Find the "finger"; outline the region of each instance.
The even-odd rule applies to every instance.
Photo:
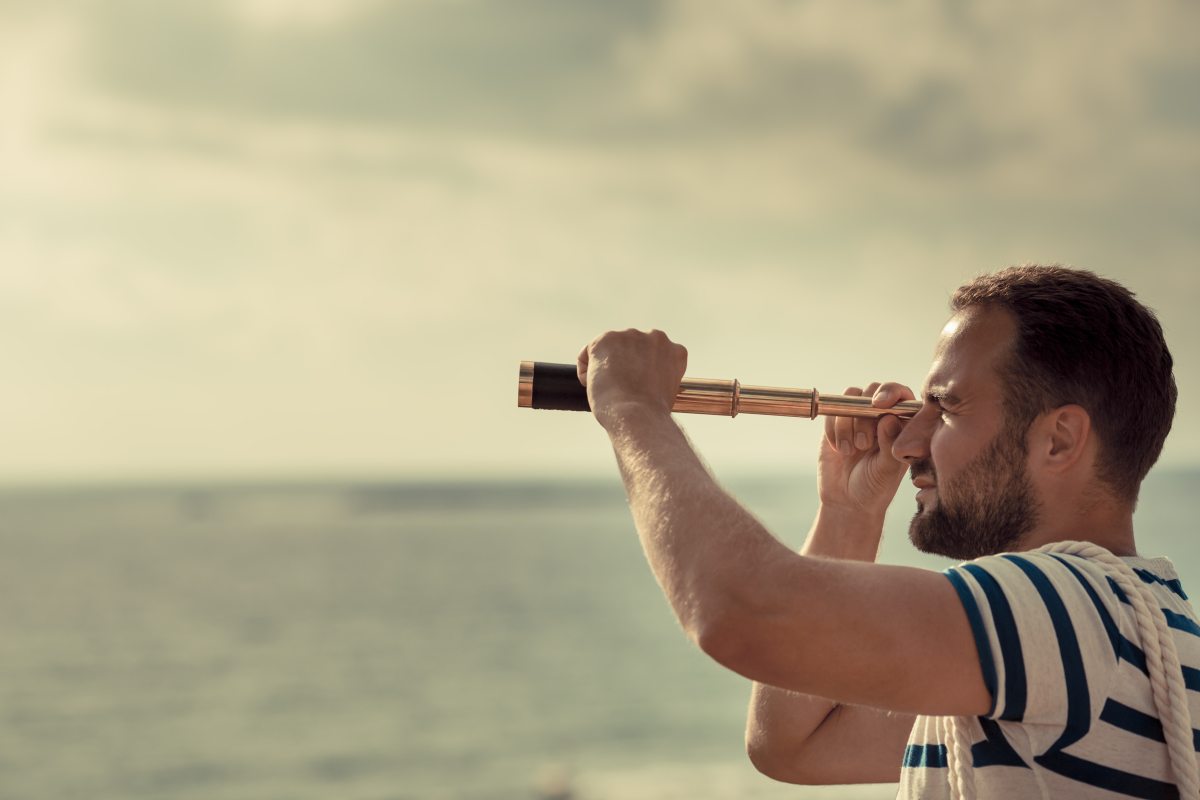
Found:
[[[873,394],[872,405],[881,408],[889,408],[902,401],[916,399],[914,394],[909,387],[895,382],[887,382],[880,385]]]
[[[673,354],[681,372],[686,372],[688,353],[687,349],[684,345],[677,343],[672,343],[672,348]]]
[[[589,344],[584,346],[577,356],[577,375],[580,382],[583,386],[587,387],[587,376],[589,361],[589,352],[591,341]]]
[[[671,405],[678,392],[686,371],[687,363],[687,348],[681,344],[672,341],[666,333],[659,329],[651,329],[644,337],[649,346],[647,353],[657,367],[657,374],[663,379],[669,378],[670,382]]]
[[[859,450],[863,451],[871,449],[875,445],[876,436],[877,420],[868,418],[855,418],[853,426],[855,447]],[[863,396],[873,396],[879,387],[879,382],[873,382],[866,387],[863,392]]]
[[[835,433],[836,449],[844,456],[850,456],[855,450],[855,440],[854,419],[850,417],[835,417]],[[848,387],[843,394],[847,396],[862,396],[862,390],[858,387]]]
[[[889,414],[881,418],[878,423],[878,435],[880,450],[891,457],[893,445],[903,429],[906,422],[893,415]]]
[[[672,341],[666,333],[658,329],[652,329],[649,333],[650,339],[660,346],[665,346],[665,353],[671,369],[679,372],[681,380],[686,369],[688,352],[686,346]]]

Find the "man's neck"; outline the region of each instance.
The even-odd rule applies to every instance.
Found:
[[[1132,504],[1120,502],[1108,495],[1088,498],[1089,502],[1071,503],[1044,503],[1041,509],[1041,518],[1038,525],[1025,542],[1022,549],[1032,550],[1050,543],[1069,540],[1090,542],[1106,548],[1116,555],[1125,557],[1138,555],[1134,535]]]

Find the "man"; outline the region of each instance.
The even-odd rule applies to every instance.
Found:
[[[1029,552],[1057,541],[1092,542],[1123,558],[1161,605],[1184,668],[1193,718],[1200,719],[1200,625],[1168,560],[1138,558],[1131,521],[1139,485],[1161,451],[1173,417],[1176,393],[1170,356],[1157,320],[1125,288],[1087,272],[1027,265],[980,278],[957,290],[922,393],[923,406],[912,420],[828,418],[818,466],[819,512],[801,553],[792,553],[714,482],[669,413],[686,365],[686,350],[658,331],[603,333],[582,351],[577,364],[595,415],[610,435],[648,560],[686,633],[714,660],[755,681],[747,734],[748,751],[757,768],[778,780],[812,784],[901,781],[901,797],[951,797],[946,717],[965,717],[966,759],[979,797],[1177,797],[1177,773],[1167,752],[1131,603],[1096,558]],[[919,491],[910,536],[921,550],[976,562],[940,572],[874,564],[886,509],[907,470]],[[914,397],[907,387],[889,383],[865,387],[877,408]]]

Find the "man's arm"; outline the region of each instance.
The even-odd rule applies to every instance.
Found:
[[[751,761],[760,772],[777,781],[806,785],[892,783],[899,780],[904,751],[914,720],[914,715],[834,702],[811,696],[754,683],[751,701],[751,720],[747,735],[747,748]]]
[[[888,782],[898,781],[904,749],[914,720],[914,715],[840,703],[755,682],[751,697],[746,734],[747,753],[758,770],[776,780],[804,784],[834,784]],[[818,489],[821,507],[800,554],[808,556],[874,562],[878,554],[886,510],[907,469],[890,455],[891,442],[901,428],[897,419],[884,422],[827,417],[818,459]],[[889,407],[913,397],[904,385],[871,383],[865,391],[876,406]],[[864,391],[852,386],[843,393],[858,396]]]
[[[686,351],[659,332],[626,331],[598,336],[579,357],[593,411],[610,435],[648,561],[686,633],[709,655],[728,668],[761,683],[850,703],[909,713],[983,714],[991,707],[967,618],[949,581],[940,574],[916,569],[813,558],[790,552],[713,481],[670,416],[670,408],[686,366]]]
[[[759,771],[775,780],[801,784],[837,784],[893,782],[899,779],[902,757],[914,720],[914,715],[863,706],[845,704],[756,682],[753,687],[747,721],[746,742],[749,757]],[[851,517],[839,526],[836,513],[823,507],[800,553],[812,556],[874,561],[883,521],[870,525],[853,525],[861,521]]]

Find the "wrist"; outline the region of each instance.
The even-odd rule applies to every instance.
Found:
[[[645,425],[659,425],[665,422],[673,423],[670,409],[661,405],[633,399],[621,399],[621,400],[597,403],[593,413],[598,422],[611,435],[615,435],[618,430]]]
[[[819,497],[818,513],[826,515],[831,521],[859,524],[864,522],[877,523],[881,528],[890,502],[880,504],[860,504],[845,500],[839,501]]]
[[[873,562],[878,555],[886,509],[877,512],[864,510],[822,502],[818,509],[816,519],[801,553],[805,555]]]

